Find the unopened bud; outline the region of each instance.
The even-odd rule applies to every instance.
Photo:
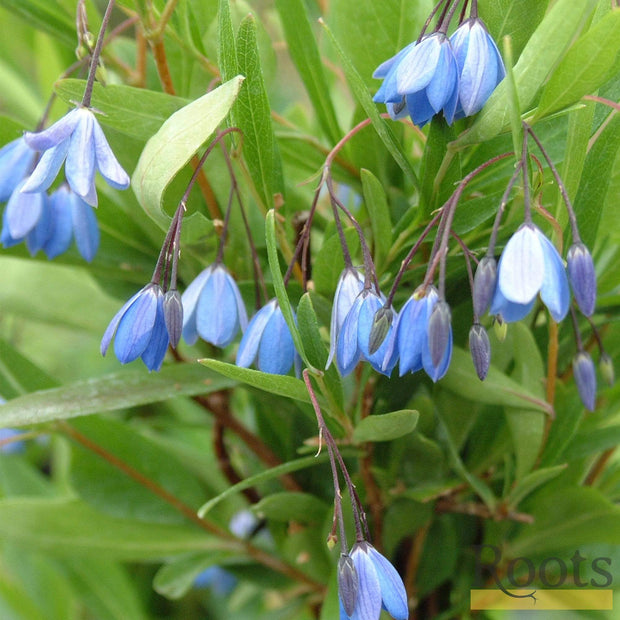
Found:
[[[469,346],[474,366],[478,376],[481,381],[485,379],[489,369],[491,356],[491,351],[489,338],[487,332],[480,324],[476,323],[471,328],[469,334]]]
[[[495,289],[497,277],[497,266],[495,258],[487,256],[480,260],[474,277],[473,294],[473,308],[475,317],[481,317],[487,310],[492,300]]]
[[[385,306],[376,311],[374,316],[373,323],[369,336],[369,354],[372,355],[378,350],[384,341],[388,333],[393,320],[393,311],[391,307],[385,307]]]
[[[573,359],[573,372],[575,380],[581,400],[585,407],[590,411],[594,411],[595,407],[596,391],[596,380],[595,367],[590,355],[584,351],[579,351]]]
[[[600,357],[599,362],[599,369],[603,378],[608,385],[612,386],[615,382],[615,374],[613,362],[612,358],[605,352],[603,352]]]
[[[447,347],[449,343],[451,326],[451,312],[448,303],[443,300],[441,300],[436,303],[431,313],[428,324],[428,342],[432,365],[438,367],[443,359]]]
[[[175,349],[181,337],[183,324],[183,308],[180,294],[176,289],[165,292],[163,303],[164,309],[164,319],[171,346]]]
[[[338,537],[334,534],[330,533],[328,537],[326,542],[327,546],[330,551],[335,547],[338,541]]]
[[[586,316],[591,316],[594,312],[596,300],[596,278],[593,260],[589,251],[585,245],[581,243],[576,243],[571,246],[568,252],[567,257],[568,274],[575,299],[581,312]]]
[[[343,554],[339,558],[337,576],[339,597],[345,611],[349,617],[353,616],[355,610],[359,587],[359,578],[353,561],[349,555]]]
[[[506,322],[502,319],[500,315],[497,315],[493,324],[494,332],[499,342],[503,342],[506,338],[508,326]]]

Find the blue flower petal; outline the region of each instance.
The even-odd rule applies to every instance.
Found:
[[[44,204],[47,199],[46,195],[40,192],[28,194],[22,192],[23,182],[15,189],[7,204],[5,214],[5,219],[9,234],[14,239],[24,239],[36,225],[40,218],[43,212]]]
[[[359,294],[348,313],[340,329],[336,350],[336,361],[340,374],[344,377],[351,373],[357,364],[361,357],[361,353],[358,343],[358,320],[363,301],[364,292]]]
[[[242,367],[249,367],[257,356],[262,337],[267,324],[276,310],[277,304],[277,300],[273,299],[256,313],[250,322],[241,340],[237,354],[236,361],[236,365]]]
[[[121,318],[115,335],[114,350],[117,357],[122,364],[130,362],[141,356],[150,342],[152,333],[158,313],[158,293],[159,287],[151,284],[144,288],[141,293],[129,307]]]
[[[365,543],[357,543],[350,554],[358,574],[359,584],[359,589],[357,603],[354,615],[358,613],[361,620],[373,620],[378,619],[381,611],[382,602],[381,593],[381,585],[374,564],[366,550],[368,545]]]
[[[42,248],[50,260],[66,252],[70,246],[73,234],[73,226],[70,196],[70,192],[67,186],[64,185],[51,195],[49,200],[50,210],[51,229],[49,237]]]
[[[25,132],[24,139],[30,147],[38,151],[46,151],[68,139],[75,129],[80,120],[80,108],[75,108],[47,129],[43,131],[35,133],[31,132]]]
[[[542,232],[538,231],[539,238],[544,255],[544,276],[540,294],[543,301],[549,310],[553,318],[557,322],[563,321],[568,311],[570,303],[570,294],[567,273],[561,257],[551,242]]]
[[[182,296],[183,312],[183,337],[189,345],[193,345],[198,339],[198,333],[196,327],[196,308],[199,296],[203,288],[207,281],[211,276],[214,266],[212,265],[202,271],[189,285]]]
[[[434,73],[426,89],[426,93],[428,98],[429,103],[436,113],[440,112],[444,106],[449,100],[454,91],[455,84],[457,80],[457,69],[452,50],[448,39],[444,37],[440,45],[440,53]]]
[[[509,301],[521,304],[527,304],[532,301],[540,290],[544,280],[544,253],[537,230],[534,226],[526,224],[521,226],[517,232],[510,238],[502,254],[498,270],[498,286],[503,296]]]
[[[428,345],[428,341],[426,341],[422,353],[422,361],[424,369],[428,376],[435,382],[442,378],[446,373],[450,364],[453,346],[453,341],[452,328],[450,327],[447,345],[443,356],[439,363],[435,366],[433,363],[430,349]]]
[[[258,354],[257,367],[263,372],[282,375],[287,374],[291,369],[293,365],[295,354],[295,349],[293,340],[290,331],[279,306],[277,306],[271,316],[264,329],[260,342]]]
[[[103,356],[105,356],[110,343],[115,334],[121,319],[127,310],[143,293],[143,289],[141,289],[128,300],[115,315],[110,322],[103,335],[100,347],[100,351]]]
[[[48,198],[46,194],[37,194],[43,197],[42,204],[41,214],[35,226],[28,234],[26,238],[26,245],[32,257],[45,246],[53,233],[53,227],[51,211]]]
[[[111,187],[121,190],[128,188],[131,180],[126,172],[119,163],[111,149],[103,132],[96,118],[93,118],[93,131],[97,169]]]
[[[95,121],[93,113],[83,108],[78,110],[80,115],[78,123],[70,139],[70,143],[65,166],[65,172],[67,180],[72,190],[89,204],[97,206],[97,197],[94,183],[95,167],[95,147],[93,133],[93,129]]]
[[[417,92],[427,87],[435,73],[441,52],[441,37],[445,35],[434,34],[424,38],[417,46],[411,47],[407,54],[403,56],[396,68],[397,90],[400,95],[405,95]]]
[[[507,323],[519,321],[526,317],[534,306],[535,298],[526,304],[520,304],[508,301],[502,294],[499,286],[496,286],[495,292],[491,302],[491,306],[488,314],[501,316],[502,320]],[[501,265],[501,257],[500,262]]]
[[[17,186],[27,174],[34,161],[34,151],[27,145],[22,136],[4,146],[0,151],[0,202],[7,202]]]
[[[60,143],[56,146],[44,152],[32,173],[28,178],[21,191],[25,193],[35,193],[47,190],[51,185],[57,176],[67,155],[69,147],[69,139]]]
[[[396,620],[407,620],[409,614],[406,591],[401,577],[391,563],[372,546],[368,545],[368,554],[375,567],[376,573],[379,580],[383,605],[390,615]]]
[[[164,297],[162,290],[157,286],[157,304],[155,321],[151,330],[151,336],[149,341],[141,356],[141,359],[150,371],[160,371],[169,343],[169,337],[167,328],[165,322],[163,301]]]
[[[397,331],[398,349],[400,357],[399,370],[401,376],[407,372],[416,372],[423,368],[422,359],[422,352],[427,340],[427,326],[431,311],[438,298],[437,292],[431,288],[424,297],[417,299],[415,294],[409,298],[399,315],[398,323],[394,326]]]
[[[99,246],[100,236],[97,219],[93,208],[76,194],[72,192],[71,197],[72,221],[74,237],[79,252],[84,259],[89,262],[92,261],[96,254]]]

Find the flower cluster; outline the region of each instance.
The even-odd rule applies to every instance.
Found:
[[[431,120],[434,115],[442,113],[449,125],[456,119],[476,114],[483,106],[493,91],[505,75],[504,65],[496,45],[483,23],[476,15],[464,21],[449,38],[446,33],[450,19],[443,20],[433,34],[423,35],[377,68],[372,77],[384,80],[374,97],[375,102],[385,103],[391,118],[396,119],[408,114],[416,125],[422,127]]]

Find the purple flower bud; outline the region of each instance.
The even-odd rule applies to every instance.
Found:
[[[612,386],[615,381],[615,377],[614,366],[612,358],[605,352],[603,352],[600,357],[599,362],[599,368],[602,376],[608,385]]]
[[[439,300],[433,309],[428,322],[428,346],[432,363],[434,367],[438,367],[443,358],[449,343],[451,328],[451,313],[449,305],[443,300]]]
[[[376,353],[385,340],[387,336],[393,321],[394,313],[391,307],[386,307],[384,306],[375,313],[371,330],[369,337],[369,354],[372,355]]]
[[[575,299],[582,313],[586,316],[591,316],[594,312],[596,300],[596,277],[592,257],[589,251],[585,245],[581,243],[576,243],[571,246],[567,255],[568,274]]]
[[[357,572],[353,561],[349,555],[341,554],[339,559],[337,577],[339,598],[345,611],[348,616],[352,616],[355,610],[359,588],[359,582]]]
[[[486,330],[478,322],[471,327],[469,334],[469,344],[471,356],[478,376],[481,381],[485,379],[489,369],[491,356],[490,342]]]
[[[170,342],[171,348],[176,348],[181,337],[183,324],[183,309],[181,297],[176,289],[167,291],[164,296],[163,307],[164,305],[164,319]]]
[[[590,355],[584,351],[579,351],[573,359],[573,372],[575,380],[581,400],[585,407],[590,411],[594,411],[595,407],[596,391],[596,380],[595,367]]]
[[[475,317],[479,318],[485,313],[489,306],[493,297],[497,279],[497,264],[494,257],[485,256],[478,264],[474,278],[473,295],[473,309]]]

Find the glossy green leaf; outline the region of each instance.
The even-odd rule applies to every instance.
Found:
[[[270,494],[252,507],[253,512],[260,518],[279,521],[295,521],[301,523],[322,523],[328,513],[330,506],[310,493],[289,492]]]
[[[534,523],[523,527],[521,533],[507,545],[507,556],[514,557],[549,556],[558,551],[577,548],[590,543],[606,543],[612,545],[620,545],[620,509],[602,496],[596,489],[589,487],[564,488],[537,498],[537,502],[528,511],[534,518]]]
[[[318,120],[325,134],[334,145],[342,136],[330,94],[330,89],[324,71],[318,48],[306,13],[306,9],[302,0],[276,0],[276,7],[281,19],[290,55],[295,64],[316,112]]]
[[[574,201],[574,206],[581,236],[583,241],[589,248],[593,248],[596,240],[602,211],[601,206],[606,202],[609,185],[609,179],[616,161],[620,159],[620,115],[615,114],[600,134],[588,153],[583,169],[581,182]]]
[[[194,526],[164,525],[111,517],[101,514],[78,500],[62,498],[56,499],[17,498],[1,500],[0,505],[0,536],[29,548],[56,555],[69,556],[76,554],[94,554],[98,557],[116,558],[128,561],[155,560],[190,551],[226,548],[225,543],[209,536],[202,530]]]
[[[416,427],[419,416],[419,412],[412,410],[402,410],[379,415],[370,415],[360,420],[353,433],[353,440],[358,443],[365,442],[375,442],[390,441],[406,435],[412,432]]]
[[[470,357],[468,353],[456,347],[453,350],[452,360],[447,374],[442,380],[441,385],[466,399],[481,403],[511,407],[523,409],[528,408],[539,411],[550,412],[550,406],[536,394],[526,389],[519,383],[491,366],[486,378],[482,383],[477,377]]]
[[[514,68],[514,75],[522,111],[527,111],[532,105],[536,96],[552,71],[564,55],[567,48],[580,31],[596,4],[596,0],[585,0],[579,3],[572,0],[558,0],[547,13],[525,46]],[[485,141],[508,129],[510,125],[510,106],[508,96],[508,83],[502,82],[496,89],[470,129],[452,144],[457,148]]]
[[[402,146],[395,136],[388,123],[382,119],[376,105],[373,101],[360,75],[337,41],[330,29],[323,23],[324,28],[337,51],[350,87],[359,103],[371,121],[377,133],[396,162],[415,186],[419,188],[419,181]]]
[[[566,469],[566,464],[556,466],[538,469],[524,476],[511,490],[506,499],[506,503],[513,507],[517,507],[522,500],[538,488],[559,475]]]
[[[218,61],[223,80],[230,80],[238,73],[236,47],[234,32],[231,17],[229,0],[219,0],[218,15],[218,32],[219,36],[218,47]]]
[[[253,15],[249,14],[240,25],[236,41],[238,71],[247,79],[232,112],[233,121],[243,132],[242,154],[264,208],[269,209],[274,207],[274,194],[283,193],[280,156],[275,141],[271,118],[271,110],[262,74],[256,36],[256,23]]]
[[[256,370],[241,367],[214,359],[200,359],[200,363],[228,378],[262,390],[267,392],[305,402],[310,402],[310,398],[304,383],[300,380],[290,376],[277,375],[266,373]]]
[[[96,82],[93,89],[92,102],[92,107],[102,113],[97,116],[100,123],[118,130],[124,134],[146,141],[154,135],[169,117],[184,106],[188,104],[187,100],[164,93],[122,85],[115,85],[103,86]],[[58,82],[55,86],[55,90],[58,96],[70,105],[74,105],[82,99],[86,81],[77,79],[65,79]]]
[[[77,41],[75,30],[74,16],[67,12],[57,0],[2,0],[3,6],[21,17],[28,23],[41,30],[50,34],[69,47],[74,48]]]
[[[541,118],[578,102],[582,96],[592,93],[610,77],[610,72],[617,64],[617,58],[620,51],[620,11],[616,10],[610,12],[593,26],[590,30],[580,37],[568,51],[546,85],[539,102],[536,117]]]
[[[186,517],[162,499],[97,454],[87,449],[79,443],[75,443],[72,449],[72,465],[71,480],[79,496],[101,512],[112,516],[159,523],[186,523]],[[167,491],[189,506],[198,506],[204,500],[204,489],[195,476],[174,456],[166,451],[162,446],[145,437],[124,423],[113,419],[92,416],[73,421],[72,426],[97,445]]]
[[[155,135],[148,141],[140,157],[132,178],[132,187],[139,202],[147,214],[164,230],[168,228],[171,219],[163,210],[163,199],[165,190],[175,176],[190,160],[215,131],[229,112],[238,94],[244,79],[242,76],[237,76],[184,107],[170,116]],[[194,214],[188,217],[189,222],[204,216]]]
[[[282,475],[308,468],[321,464],[326,461],[327,457],[326,450],[320,455],[297,459],[269,469],[246,479],[230,487],[224,492],[205,503],[198,511],[198,516],[203,517],[218,504],[225,499],[245,489],[276,478]]]
[[[361,175],[362,185],[365,203],[367,208],[373,232],[374,250],[374,260],[376,265],[381,265],[392,245],[392,225],[389,208],[385,191],[378,179],[368,170],[362,168]]]
[[[318,321],[313,306],[312,299],[310,293],[305,293],[300,300],[297,311],[297,320],[300,337],[304,344],[304,350],[311,364],[316,368],[324,368],[328,357],[328,352],[324,342],[320,337]]]
[[[209,372],[197,364],[179,364],[165,367],[158,373],[148,373],[143,369],[125,371],[102,377],[73,383],[62,387],[39,391],[24,395],[7,402],[0,410],[0,427],[22,426],[122,409],[160,401],[179,396],[189,396],[217,391],[234,385],[234,381],[224,379],[221,375]]]

